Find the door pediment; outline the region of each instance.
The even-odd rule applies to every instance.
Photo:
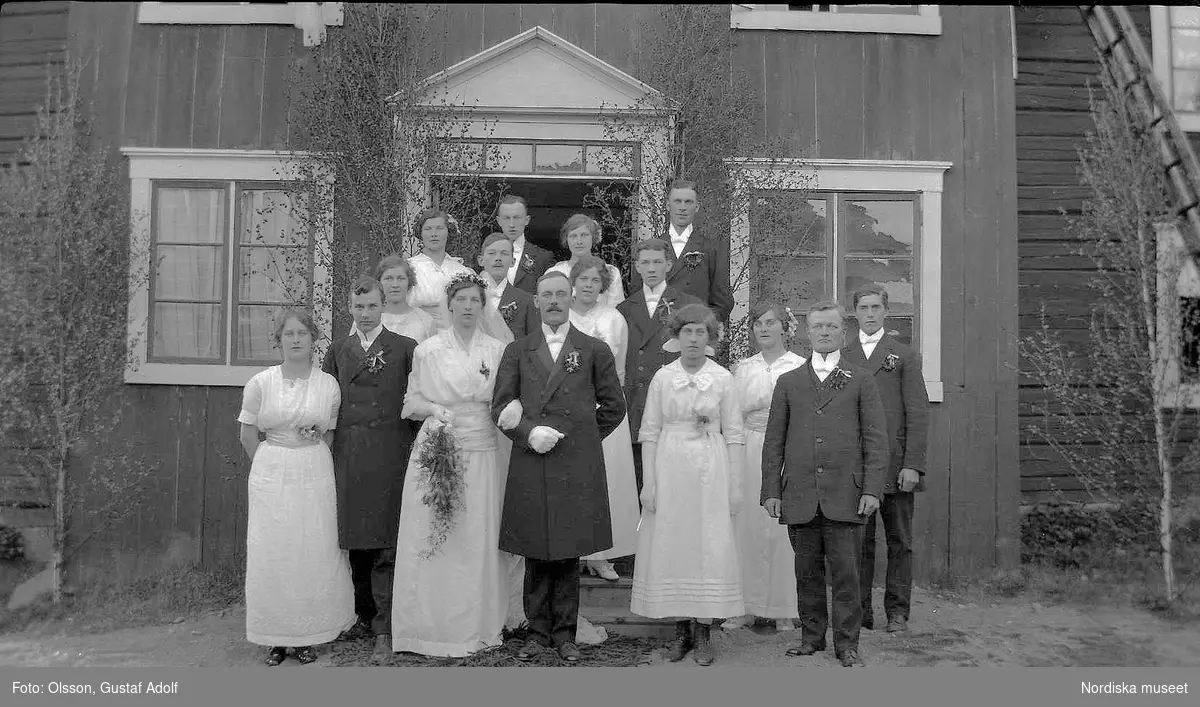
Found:
[[[429,77],[424,83],[424,97],[420,104],[431,107],[460,106],[483,112],[596,113],[602,108],[658,112],[671,109],[671,101],[655,89],[540,27],[535,27]]]

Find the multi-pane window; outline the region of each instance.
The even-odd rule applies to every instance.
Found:
[[[152,185],[151,254],[148,363],[268,366],[280,358],[271,340],[275,313],[288,306],[303,306],[311,302],[312,236],[303,215],[303,199],[277,184],[258,182],[199,182],[155,181]]]
[[[920,225],[920,203],[914,194],[758,190],[751,196],[749,281],[751,302],[767,298],[791,307],[801,322],[808,307],[817,301],[831,299],[841,303],[851,316],[850,334],[856,331],[851,310],[853,292],[864,285],[878,284],[888,293],[890,316],[886,327],[901,341],[915,345],[917,288],[916,246]]]
[[[1152,51],[1154,56],[1155,72],[1183,130],[1193,132],[1200,131],[1200,8],[1188,6],[1151,6]]]
[[[438,173],[473,173],[480,172],[492,174],[527,175],[542,174],[564,176],[569,175],[619,177],[636,177],[639,160],[638,147],[632,143],[604,142],[593,143],[574,141],[455,141],[443,146],[438,165]]]
[[[792,30],[941,35],[940,11],[938,5],[893,5],[883,4],[837,5],[743,4],[733,4],[731,8],[731,27],[738,29]]]

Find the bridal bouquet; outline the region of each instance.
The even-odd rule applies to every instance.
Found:
[[[457,512],[462,508],[464,485],[464,463],[461,445],[448,425],[441,425],[429,432],[419,447],[418,465],[426,472],[422,483],[426,490],[421,502],[432,509],[431,526],[427,549],[420,554],[421,559],[429,559],[437,554],[453,529]]]

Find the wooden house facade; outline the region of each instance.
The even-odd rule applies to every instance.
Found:
[[[730,154],[740,188],[802,191],[825,236],[817,243],[772,256],[749,218],[724,224],[753,280],[737,291],[734,319],[747,310],[761,282],[772,279],[780,292],[798,278],[821,282],[820,293],[791,298],[793,308],[824,295],[847,304],[854,285],[877,280],[890,290],[897,326],[922,354],[932,407],[926,493],[916,506],[917,581],[953,576],[980,576],[1018,563],[1020,493],[1035,489],[1022,477],[1017,342],[1031,280],[1024,266],[1052,246],[1033,247],[1032,223],[1053,231],[1039,210],[1070,193],[1070,185],[1018,182],[1039,172],[1020,169],[1023,118],[1020,70],[1022,41],[1032,46],[1030,11],[1001,6],[811,6],[735,5],[728,8],[736,61],[761,100],[763,121],[742,128],[798,147],[767,162]],[[179,560],[212,564],[238,560],[244,552],[248,463],[239,444],[236,420],[244,381],[274,359],[261,324],[279,293],[243,278],[236,263],[262,256],[240,237],[260,205],[286,198],[276,187],[289,124],[286,75],[292,61],[344,29],[341,3],[238,4],[215,7],[191,3],[62,3],[67,31],[53,36],[87,65],[85,91],[94,102],[101,130],[126,160],[132,209],[152,215],[131,227],[131,247],[156,253],[158,280],[135,289],[129,307],[140,366],[128,374],[119,404],[126,410],[123,434],[139,439],[159,474],[138,515],[88,547],[79,568],[126,576]],[[589,153],[615,149],[593,118],[598,108],[654,93],[636,73],[641,32],[661,15],[656,5],[446,5],[447,40],[430,80],[491,116],[493,135],[530,148],[524,178],[569,181],[562,173],[539,174],[540,155],[556,165],[580,157],[579,174],[587,175]],[[294,227],[272,221],[273,249],[329,247],[322,234],[290,241]],[[850,223],[894,244],[883,254],[857,245]],[[672,135],[651,133],[631,151],[631,160],[668,147]],[[667,181],[647,160],[612,179]],[[5,6],[0,33],[21,32],[17,3]],[[311,287],[336,275],[316,264],[301,278]],[[329,323],[336,303],[317,300],[318,313]],[[0,63],[0,87],[13,78],[8,64]]]

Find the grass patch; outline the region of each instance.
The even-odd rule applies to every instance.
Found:
[[[503,645],[462,658],[427,657],[409,653],[396,653],[385,663],[389,666],[458,667],[474,666],[481,667],[570,667],[554,650],[546,649],[529,661],[519,661],[516,656],[528,636],[525,630],[505,632],[505,639]],[[666,644],[661,639],[637,638],[610,634],[606,641],[595,646],[580,645],[581,666],[625,667],[648,663],[652,652]],[[337,666],[369,666],[374,640],[362,640],[355,642],[339,642],[332,645],[331,661]]]
[[[128,582],[98,582],[81,587],[57,606],[46,597],[18,611],[8,611],[0,615],[0,633],[30,630],[51,633],[67,629],[74,633],[96,633],[148,625],[158,625],[191,618],[242,603],[244,599],[244,566],[228,565],[210,569],[191,566],[174,567]]]

